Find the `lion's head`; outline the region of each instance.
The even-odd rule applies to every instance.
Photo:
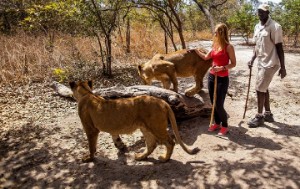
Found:
[[[73,95],[77,102],[78,101],[79,101],[81,97],[88,93],[93,93],[92,90],[93,86],[93,82],[90,80],[88,81],[79,81],[77,82],[73,81],[69,82],[69,84],[73,93]]]

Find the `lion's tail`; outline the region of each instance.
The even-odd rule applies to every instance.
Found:
[[[171,123],[172,128],[175,135],[176,140],[184,150],[185,151],[189,154],[191,155],[194,154],[198,153],[200,150],[200,149],[196,147],[197,148],[192,149],[188,149],[184,143],[183,143],[179,134],[178,127],[177,125],[175,116],[173,111],[170,106],[166,106],[168,107],[168,111],[169,119]]]

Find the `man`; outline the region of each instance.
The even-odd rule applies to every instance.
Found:
[[[254,33],[254,40],[256,44],[253,55],[252,59],[248,63],[250,70],[256,57],[258,58],[258,71],[256,81],[256,88],[257,98],[258,112],[253,119],[248,122],[249,127],[252,128],[260,126],[264,124],[264,121],[269,122],[274,122],[273,114],[271,113],[270,106],[270,98],[268,88],[271,81],[275,73],[279,70],[278,75],[283,79],[286,75],[283,47],[282,42],[283,42],[282,29],[280,24],[271,19],[269,9],[269,5],[265,4],[261,4],[258,8],[258,15],[260,22],[255,26]],[[263,114],[263,107],[266,110]]]

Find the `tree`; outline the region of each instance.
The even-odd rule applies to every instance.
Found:
[[[182,1],[178,0],[131,0],[131,2],[139,7],[145,8],[151,12],[155,15],[155,19],[159,21],[162,28],[169,37],[171,40],[173,42],[173,26],[174,26],[178,33],[181,43],[182,48],[185,50],[186,46],[183,33],[183,24],[179,15],[179,14],[181,10]],[[177,49],[176,45],[173,43],[173,46]]]
[[[0,31],[8,34],[12,32],[13,31],[15,31],[18,26],[19,21],[24,19],[26,16],[25,8],[25,4],[21,1],[1,0],[0,3]]]
[[[228,1],[226,0],[206,0],[208,1],[193,0],[197,5],[201,11],[205,16],[209,22],[210,24],[211,33],[213,34],[214,32],[215,25],[215,21],[213,15],[211,14],[211,10],[214,9],[216,10],[219,7],[223,5]]]
[[[24,29],[28,31],[38,31],[36,32],[43,31],[49,38],[49,43],[47,47],[49,51],[53,51],[54,43],[54,34],[58,31],[75,32],[76,24],[79,13],[79,10],[77,6],[80,2],[80,0],[66,0],[64,1],[56,1],[44,2],[39,4],[35,4],[29,5],[26,11],[26,17],[20,22]]]
[[[241,33],[247,44],[249,43],[249,36],[253,33],[254,27],[257,21],[256,11],[250,3],[244,3],[240,8],[232,17],[230,17],[228,21],[232,28],[237,32]]]
[[[210,25],[206,18],[200,10],[199,12],[199,8],[198,5],[191,0],[189,1],[185,1],[185,5],[183,6],[183,10],[181,16],[181,18],[184,24],[184,30],[187,32],[191,32],[192,36],[195,37],[197,36],[197,32],[200,31],[211,31],[210,29]],[[203,37],[212,37],[209,35],[207,36],[200,36]]]
[[[298,46],[298,40],[300,25],[300,0],[283,0],[282,2],[284,10],[285,10],[282,16],[282,22],[283,28],[289,36],[293,36],[294,37],[293,42],[293,46],[296,47]]]
[[[123,9],[127,10],[128,8],[125,0],[85,0],[84,3],[89,11],[90,12],[85,15],[89,17],[90,26],[94,25],[92,28],[93,33],[97,36],[100,48],[101,53],[101,57],[106,57],[102,59],[103,65],[103,74],[110,76],[112,75],[111,65],[112,61],[112,39],[111,39],[113,31],[117,28],[117,21],[120,14]],[[105,49],[102,48],[100,37],[104,37],[105,41]],[[98,30],[100,31],[100,35],[98,34]]]
[[[153,21],[157,21],[160,25],[161,28],[163,29],[165,38],[164,37],[165,48],[165,52],[168,53],[168,37],[171,41],[174,49],[176,51],[178,50],[175,42],[174,35],[174,30],[171,18],[164,16],[164,13],[159,11],[155,11],[155,9],[151,11],[150,14],[153,20]],[[185,42],[184,43],[185,45]]]

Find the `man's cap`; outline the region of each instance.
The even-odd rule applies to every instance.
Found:
[[[267,4],[262,4],[260,5],[259,5],[258,9],[260,9],[264,11],[269,11],[269,7],[271,7]]]

